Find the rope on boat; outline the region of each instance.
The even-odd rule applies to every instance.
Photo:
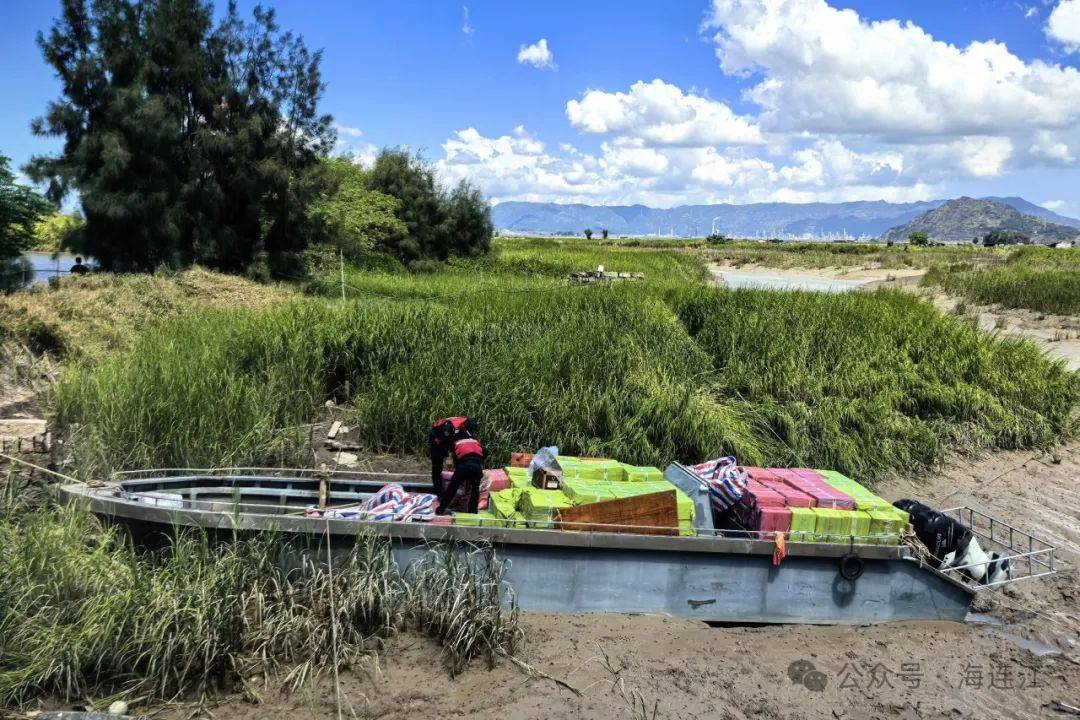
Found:
[[[56,476],[74,483],[81,482],[76,478],[50,469],[10,455],[0,453],[0,457],[19,464]]]

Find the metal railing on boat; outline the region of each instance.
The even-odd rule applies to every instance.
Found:
[[[997,588],[1022,580],[1051,576],[1059,572],[1056,562],[1056,546],[1018,528],[1013,525],[974,508],[962,506],[941,510],[942,513],[955,519],[980,539],[980,547],[988,542],[991,546],[982,548],[987,551],[1003,549],[999,559],[1009,561],[1013,571],[1006,579],[995,582],[979,583],[981,588]],[[981,563],[972,563],[967,565],[950,567],[949,572],[967,570]],[[1017,575],[1018,569],[1026,565],[1026,574]]]

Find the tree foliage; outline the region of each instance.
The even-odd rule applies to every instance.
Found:
[[[63,0],[60,19],[37,40],[61,84],[62,94],[33,125],[35,134],[63,138],[63,149],[58,155],[35,157],[26,169],[35,180],[49,182],[49,198],[58,202],[69,190],[78,190],[86,225],[71,248],[94,256],[106,270],[148,270],[160,265],[181,266],[197,262],[231,272],[287,263],[310,239],[308,204],[319,193],[317,165],[335,141],[330,118],[317,110],[321,94],[320,53],[309,50],[302,39],[278,28],[273,11],[256,8],[250,21],[242,20],[232,2],[216,24],[212,4],[204,0]]]
[[[593,230],[590,228],[586,228],[583,233],[585,237],[587,240],[591,240],[591,239],[593,235]]]
[[[1019,231],[996,229],[986,234],[983,239],[984,246],[988,246],[1016,244],[1026,244],[1031,240],[1027,235]]]
[[[476,256],[488,251],[493,233],[490,208],[478,189],[463,181],[449,191],[445,190],[436,179],[433,168],[419,156],[400,149],[384,149],[377,157],[367,176],[368,188],[396,199],[400,203],[396,215],[405,224],[406,235],[387,244],[385,249],[406,264],[424,260],[444,260],[452,256]]]
[[[929,237],[927,233],[923,231],[914,231],[908,236],[909,244],[916,246],[929,246]]]
[[[384,250],[395,247],[407,237],[408,232],[405,223],[396,215],[401,209],[401,203],[397,198],[368,188],[368,173],[348,158],[326,159],[323,166],[327,181],[326,192],[312,204],[312,217],[321,222],[330,242],[348,258],[357,261],[373,250]]]
[[[0,154],[0,263],[6,263],[19,255],[32,244],[35,225],[41,216],[52,211],[52,206],[33,189],[15,182],[15,177],[9,168],[9,158]]]
[[[40,218],[34,225],[32,231],[32,238],[27,249],[44,252],[56,252],[69,245],[78,244],[78,239],[74,236],[83,229],[85,223],[82,217],[76,214],[52,213]]]
[[[0,290],[5,291],[19,288],[28,269],[26,261],[19,257],[24,250],[29,249],[33,243],[34,227],[40,217],[53,210],[52,206],[33,189],[15,182],[15,177],[9,168],[9,158],[0,154]]]

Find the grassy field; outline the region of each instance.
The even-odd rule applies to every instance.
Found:
[[[116,275],[95,274],[67,280],[56,287],[41,285],[32,291],[0,295],[0,340],[8,339],[27,344],[33,349],[64,355],[98,357],[117,352],[140,333],[160,323],[199,307],[240,308],[266,307],[296,294],[287,286],[268,286],[237,277],[194,268],[180,273],[153,275]]]
[[[464,411],[480,419],[484,440],[500,463],[510,451],[554,443],[565,451],[656,464],[734,453],[745,463],[834,467],[862,480],[916,474],[953,452],[989,448],[1046,447],[1076,434],[1080,379],[1029,342],[988,334],[912,295],[885,291],[836,295],[709,287],[703,254],[695,250],[547,240],[501,240],[488,258],[447,263],[431,274],[349,269],[291,287],[270,288],[197,270],[173,276],[91,277],[0,300],[7,338],[61,351],[67,366],[50,395],[50,411],[72,460],[63,468],[92,478],[122,467],[309,463],[305,422],[321,418],[328,398],[337,401],[369,450],[421,454],[432,417]],[[390,565],[386,542],[365,537],[332,578],[317,566],[286,573],[273,561],[282,548],[275,537],[216,546],[191,536],[159,552],[136,551],[120,537],[74,509],[8,507],[0,515],[0,707],[15,707],[40,697],[168,697],[230,690],[256,696],[250,677],[274,677],[287,688],[311,687],[330,666],[330,594],[337,598],[338,656],[343,665],[361,665],[386,634],[419,630],[441,642],[445,668],[456,674],[473,658],[512,653],[521,641],[517,612],[500,609],[501,568],[488,558],[474,566],[441,549],[407,572]],[[645,281],[609,286],[569,286],[566,273],[603,265],[609,270],[645,272]],[[816,249],[791,252],[804,261],[822,262]]]
[[[7,508],[0,523],[0,707],[17,707],[40,695],[82,701],[95,697],[107,707],[111,694],[165,701],[179,694],[236,691],[255,699],[261,678],[276,675],[289,689],[312,688],[335,660],[331,632],[336,632],[338,662],[356,668],[381,647],[380,639],[406,629],[433,636],[443,647],[443,664],[452,675],[461,671],[474,656],[492,663],[498,654],[513,653],[521,638],[516,608],[502,609],[502,566],[487,552],[475,549],[470,557],[436,547],[420,562],[402,570],[392,563],[388,539],[362,535],[348,557],[335,561],[334,575],[312,562],[297,570],[284,570],[277,560],[283,541],[271,536],[214,546],[202,537],[182,537],[159,553],[136,552],[120,533],[102,526],[77,508],[30,511]]]
[[[961,296],[977,303],[998,305],[1008,308],[1025,308],[1047,313],[1071,315],[1080,313],[1080,250],[1051,249],[1031,247],[1012,251],[1003,264],[986,268],[973,267],[967,264],[932,267],[923,280],[923,285],[939,287],[947,293]]]
[[[291,428],[316,418],[326,398],[345,403],[370,450],[422,453],[427,425],[438,414],[465,412],[478,417],[497,462],[513,450],[555,443],[568,453],[613,456],[632,462],[662,465],[673,459],[695,461],[731,451],[746,462],[835,467],[864,480],[929,467],[951,451],[984,448],[1044,447],[1075,432],[1080,380],[1025,341],[993,337],[904,293],[833,295],[707,288],[702,261],[691,254],[549,241],[502,241],[499,254],[477,262],[457,262],[432,275],[347,272],[344,303],[339,277],[312,284],[316,296],[260,310],[196,310],[159,326],[121,355],[71,366],[55,393],[54,416],[61,426],[81,426],[72,443],[83,474],[124,467],[302,461],[306,435]],[[569,287],[565,272],[596,266],[646,272],[646,281],[617,287]]]

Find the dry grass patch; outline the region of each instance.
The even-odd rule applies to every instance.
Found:
[[[293,291],[284,286],[267,286],[244,278],[217,273],[200,268],[193,268],[176,274],[132,275],[99,274],[67,278],[54,286],[45,286],[0,297],[0,336],[23,343],[38,351],[53,351],[61,354],[96,357],[125,346],[134,335],[165,319],[178,316],[187,311],[200,308],[259,308],[271,306],[293,295]]]

